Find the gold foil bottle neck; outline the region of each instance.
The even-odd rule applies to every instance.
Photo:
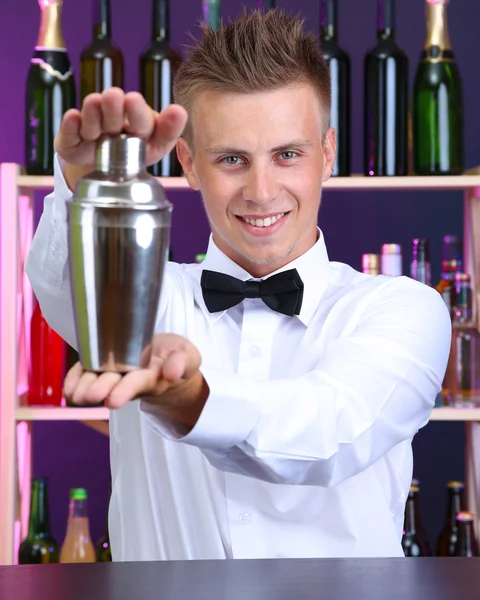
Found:
[[[446,10],[447,0],[427,0],[426,6],[427,28],[424,46],[424,50],[428,52],[432,48],[438,48],[441,52],[452,49],[448,28]]]
[[[65,50],[66,46],[61,25],[61,15],[63,0],[38,0],[41,11],[41,15],[40,28],[36,46],[40,48],[56,50],[55,49]]]

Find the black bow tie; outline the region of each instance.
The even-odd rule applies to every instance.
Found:
[[[261,298],[266,305],[273,310],[289,316],[299,315],[302,302],[304,285],[296,269],[293,269],[276,274],[262,281],[242,281],[229,275],[208,270],[202,270],[201,283],[204,301],[210,313],[226,310],[240,303],[246,298]]]

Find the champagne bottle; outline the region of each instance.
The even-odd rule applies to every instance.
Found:
[[[63,393],[63,381],[65,346],[65,342],[48,324],[43,316],[39,305],[37,302],[31,320],[31,363],[29,373],[28,405],[42,405],[61,406]]]
[[[73,488],[70,492],[70,497],[69,510],[66,535],[60,551],[60,563],[88,563],[96,561],[95,549],[91,539],[87,509],[87,502],[88,496],[86,488]]]
[[[202,6],[203,20],[211,29],[215,31],[219,29],[221,20],[220,9],[220,0],[203,0]]]
[[[456,518],[458,529],[458,536],[455,551],[455,556],[460,557],[477,557],[479,556],[477,543],[474,532],[473,523],[475,516],[470,512],[465,511],[459,513]]]
[[[380,271],[380,256],[377,254],[362,254],[362,272],[366,274],[373,275],[378,275]]]
[[[400,176],[408,174],[408,56],[395,40],[395,9],[394,0],[377,0],[377,45],[365,56],[364,67],[364,89],[365,97],[364,130],[364,173],[368,176]]]
[[[83,49],[80,58],[80,103],[89,93],[100,92],[111,87],[124,88],[124,60],[122,52],[112,41],[111,34],[110,0],[93,0],[93,38],[91,43]]]
[[[29,518],[28,535],[21,543],[19,549],[18,558],[19,564],[37,564],[58,563],[59,559],[58,548],[58,544],[51,535],[50,530],[50,526],[48,496],[48,483],[46,478],[37,478],[32,480],[31,485],[30,515]]]
[[[181,63],[181,56],[172,46],[170,42],[170,0],[153,0],[152,37],[150,45],[140,58],[140,90],[149,106],[159,112],[173,102],[173,81],[177,70]],[[155,176],[182,176],[181,166],[174,148],[170,153],[157,163],[149,167],[148,171]]]
[[[437,555],[443,557],[455,555],[456,545],[458,534],[458,525],[456,519],[457,514],[465,510],[464,501],[464,483],[457,481],[449,481],[447,484],[447,504],[445,521],[444,526],[437,540]]]
[[[63,0],[38,0],[41,10],[40,28],[26,83],[25,118],[26,152],[25,163],[27,175],[53,175],[54,139],[59,129],[63,114],[69,109],[75,107],[76,90],[72,68],[65,44],[61,23],[61,11]]]
[[[321,48],[325,59],[329,65],[331,81],[331,101],[330,124],[336,131],[336,157],[332,176],[350,176],[350,110],[351,76],[350,59],[347,53],[339,46],[337,29],[338,19],[338,0],[321,0],[320,13],[321,26],[320,31]]]
[[[427,29],[423,52],[415,75],[413,97],[413,130],[414,170],[417,175],[452,175],[461,174],[464,169],[464,123],[462,82],[451,45],[448,29],[446,11],[447,0],[426,0]]]
[[[404,530],[401,542],[405,557],[414,557],[431,556],[431,550],[424,530],[421,521],[418,499],[419,487],[412,484],[410,488],[406,503],[405,509]]]

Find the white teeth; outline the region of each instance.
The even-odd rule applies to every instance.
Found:
[[[283,217],[285,213],[281,213],[275,216],[262,219],[254,219],[241,217],[243,220],[252,225],[258,227],[267,227],[272,225],[278,220]]]

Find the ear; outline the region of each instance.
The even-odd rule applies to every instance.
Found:
[[[336,133],[334,128],[329,128],[326,133],[325,137],[324,146],[324,163],[322,177],[322,183],[328,180],[332,174],[334,166],[336,154]]]
[[[182,167],[184,174],[191,188],[197,191],[200,189],[196,175],[195,176],[193,153],[188,144],[184,138],[178,138],[176,146],[177,155]]]

